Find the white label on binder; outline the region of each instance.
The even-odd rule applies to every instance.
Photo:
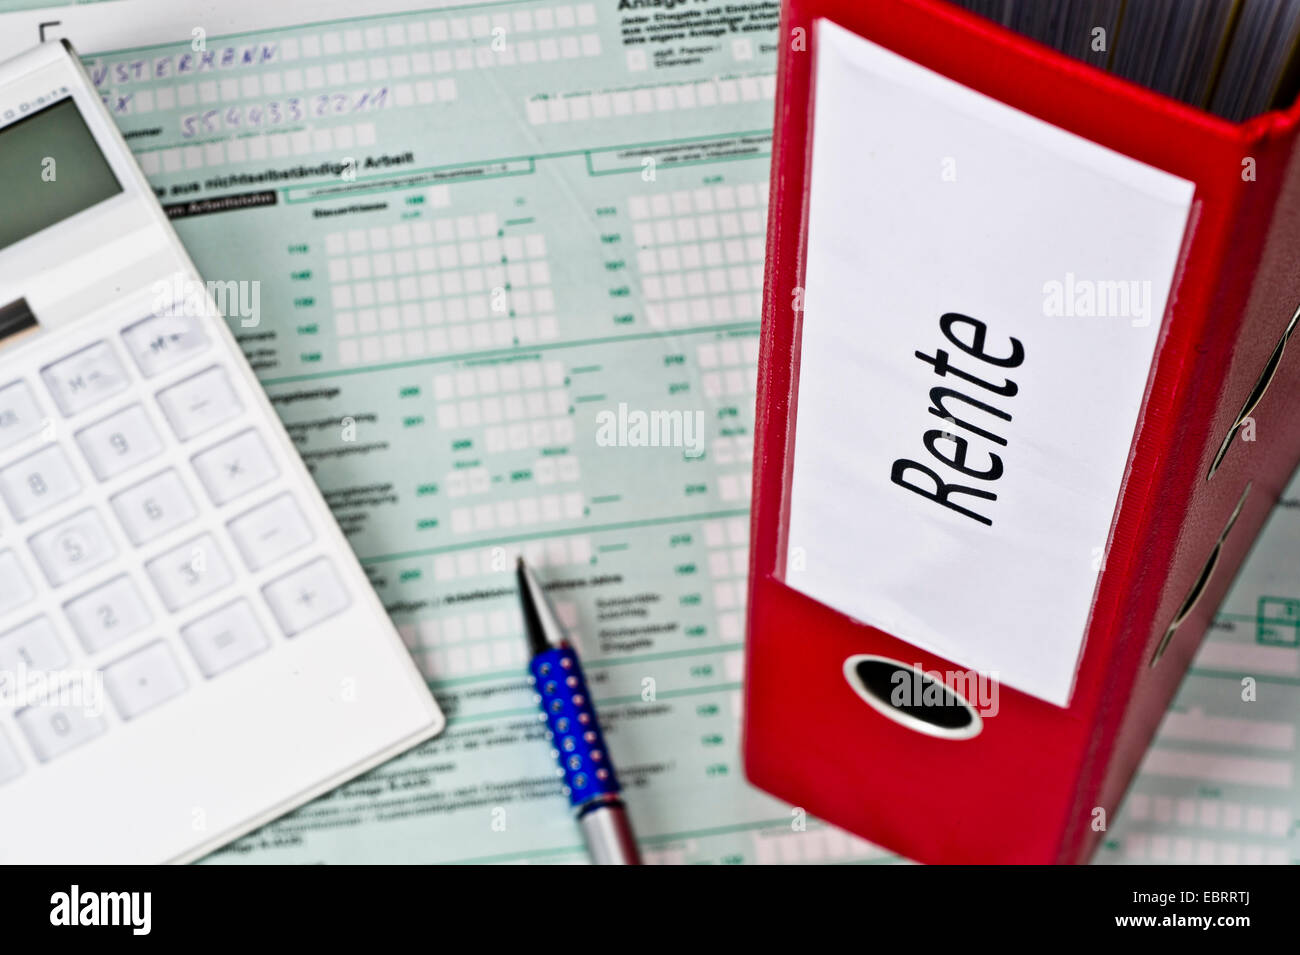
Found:
[[[1068,704],[1101,562],[1192,200],[1193,184],[1003,105],[825,21],[818,21],[809,230],[787,561],[787,583],[814,598],[919,647],[1058,705]]]

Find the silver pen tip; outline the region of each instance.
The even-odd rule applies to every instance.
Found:
[[[551,648],[562,645],[566,642],[566,636],[536,576],[521,556],[517,561],[517,578],[521,599],[526,633],[531,654],[535,656]]]

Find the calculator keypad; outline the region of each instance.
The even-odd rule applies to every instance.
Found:
[[[352,601],[328,557],[311,555],[318,537],[294,494],[284,487],[278,458],[250,415],[238,381],[216,352],[207,319],[176,313],[137,318],[43,363],[31,372],[0,382],[0,524],[15,533],[0,553],[0,670],[45,670],[71,677],[88,669],[99,672],[110,704],[104,713],[59,699],[19,709],[7,725],[0,710],[0,786],[115,729],[114,723],[148,718],[151,711],[296,637],[346,609]]]

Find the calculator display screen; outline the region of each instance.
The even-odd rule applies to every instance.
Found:
[[[123,191],[121,186],[72,99],[68,97],[0,129],[0,237],[0,250]]]

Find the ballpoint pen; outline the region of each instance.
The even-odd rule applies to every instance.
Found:
[[[520,556],[516,568],[530,655],[530,673],[565,784],[565,788],[594,864],[639,865],[641,859],[613,765],[610,760],[588,688],[574,647],[570,644],[536,577]]]

